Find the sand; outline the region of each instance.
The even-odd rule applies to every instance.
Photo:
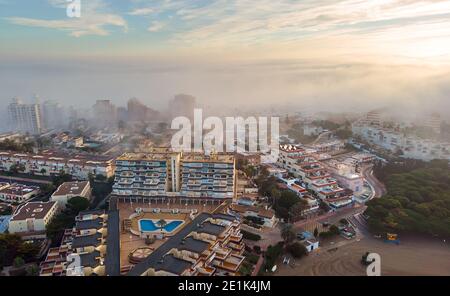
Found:
[[[293,266],[289,266],[281,264],[278,265],[279,269],[275,275],[322,276],[355,276],[366,275],[365,268],[360,262],[362,255],[369,251],[378,253],[381,257],[381,271],[382,275],[391,276],[410,276],[414,275],[429,276],[433,275],[450,276],[450,244],[437,240],[418,238],[413,238],[403,239],[400,245],[389,244],[377,239],[366,237],[359,241],[355,241],[339,248],[335,251],[331,252],[327,250],[331,246],[326,246],[313,253],[306,257],[296,261]]]

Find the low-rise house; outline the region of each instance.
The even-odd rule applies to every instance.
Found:
[[[263,226],[268,227],[272,227],[275,225],[276,221],[275,213],[273,210],[261,208],[260,207],[250,206],[235,204],[231,204],[228,210],[229,214],[236,214],[243,217],[253,217],[261,219],[264,223]]]
[[[25,202],[40,192],[40,188],[36,186],[32,186],[21,184],[16,184],[0,183],[0,201],[11,203],[21,203]]]
[[[311,238],[303,241],[302,243],[305,247],[307,249],[308,253],[319,248],[319,241],[313,238]]]
[[[17,208],[9,222],[9,227],[8,229],[10,233],[15,233],[27,238],[45,238],[46,236],[45,229],[58,212],[58,203],[50,201],[48,202],[29,202]]]
[[[89,200],[91,199],[91,187],[89,181],[85,181],[79,182],[66,182],[60,185],[56,191],[51,195],[51,200],[58,202],[60,206],[64,208],[69,200],[74,197],[78,196],[83,197]]]

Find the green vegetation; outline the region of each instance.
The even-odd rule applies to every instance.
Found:
[[[303,126],[299,123],[295,123],[297,124],[292,125],[290,129],[286,132],[289,136],[289,137],[294,139],[298,142],[300,143],[307,144],[312,142],[317,138],[314,136],[309,136],[305,135],[303,131]]]
[[[72,175],[65,173],[62,169],[59,174],[52,177],[52,182],[55,188],[59,187],[59,186],[65,182],[69,182],[72,181]]]
[[[8,266],[12,265],[16,263],[26,262],[30,262],[35,260],[40,248],[41,247],[37,244],[25,242],[19,236],[15,234],[0,234],[0,270],[4,266]]]
[[[7,139],[3,140],[5,141],[0,142],[0,150],[4,150],[11,151],[28,153],[32,153],[33,151],[34,146],[35,146],[33,142],[29,141],[25,142],[17,142],[13,140]]]
[[[427,163],[412,161],[408,161],[401,163],[391,164],[382,168],[378,167],[376,172],[378,177],[385,182],[387,190],[387,194],[381,198],[372,200],[368,204],[368,208],[365,213],[368,217],[368,224],[371,230],[376,233],[391,232],[406,232],[427,234],[445,236],[450,236],[450,170],[447,161],[434,161]]]
[[[241,229],[241,233],[242,233],[244,239],[252,240],[255,241],[259,241],[261,238],[261,236],[257,234],[252,233]]]
[[[299,218],[302,214],[307,205],[306,201],[300,198],[293,192],[289,190],[284,190],[280,191],[277,187],[277,180],[274,176],[269,176],[268,172],[264,168],[255,180],[256,184],[257,184],[259,189],[259,193],[263,196],[268,197],[269,201],[277,216],[277,217],[286,219],[287,220],[295,220]]]
[[[319,237],[323,239],[334,237],[335,236],[340,234],[338,227],[335,225],[331,225],[328,231],[321,232],[319,233]]]
[[[83,197],[72,197],[68,202],[65,210],[58,214],[47,226],[46,233],[47,231],[47,236],[52,242],[53,246],[59,245],[63,235],[65,229],[73,227],[75,222],[75,218],[79,212],[88,209],[89,205],[89,201]]]
[[[280,242],[274,246],[269,246],[266,251],[265,256],[264,269],[270,271],[277,261],[283,252],[283,248],[284,242]]]
[[[288,245],[295,240],[296,236],[296,234],[293,228],[292,224],[285,224],[281,231],[281,235],[283,239],[285,244]]]
[[[311,123],[314,125],[319,126],[323,128],[324,129],[331,130],[329,131],[339,129],[340,125],[336,123],[329,120],[316,120]]]
[[[291,253],[294,258],[300,258],[308,254],[308,252],[305,246],[299,242],[296,242],[290,245],[286,248],[289,253]]]

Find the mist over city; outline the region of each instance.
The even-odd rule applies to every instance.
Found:
[[[421,284],[420,276],[450,276],[450,253],[450,2],[446,0],[147,0],[0,0],[0,277],[33,276],[69,277],[92,276],[107,278],[123,276],[146,276],[152,285],[177,292],[211,293],[226,292],[274,293],[288,286],[309,294],[304,276],[327,276],[317,286],[335,293],[341,285],[354,290],[361,276],[411,276]],[[351,284],[330,284],[328,276],[358,276]],[[168,283],[152,279],[165,276]]]

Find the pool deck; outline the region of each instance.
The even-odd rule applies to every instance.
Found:
[[[175,214],[171,213],[143,213],[137,220],[136,218],[131,220],[131,228],[139,231],[138,222],[141,219],[162,220],[160,219],[169,220],[181,220],[186,222],[177,228],[162,240],[156,240],[152,245],[146,245],[145,240],[128,232],[124,233],[120,230],[120,266],[122,267],[129,266],[128,255],[137,248],[142,247],[149,247],[155,249],[159,248],[171,236],[177,233],[185,227],[190,221],[189,214],[183,213],[179,213]],[[117,206],[119,213],[120,225],[122,225],[122,221],[129,218],[131,214],[135,213],[135,208],[149,208],[149,203],[132,202],[132,206],[130,203],[117,202]],[[183,204],[171,204],[169,209],[191,210],[196,209],[198,213],[205,212],[210,213],[217,208],[217,205],[207,205],[205,206],[197,204],[181,205]],[[167,203],[151,203],[151,208],[168,209]]]

